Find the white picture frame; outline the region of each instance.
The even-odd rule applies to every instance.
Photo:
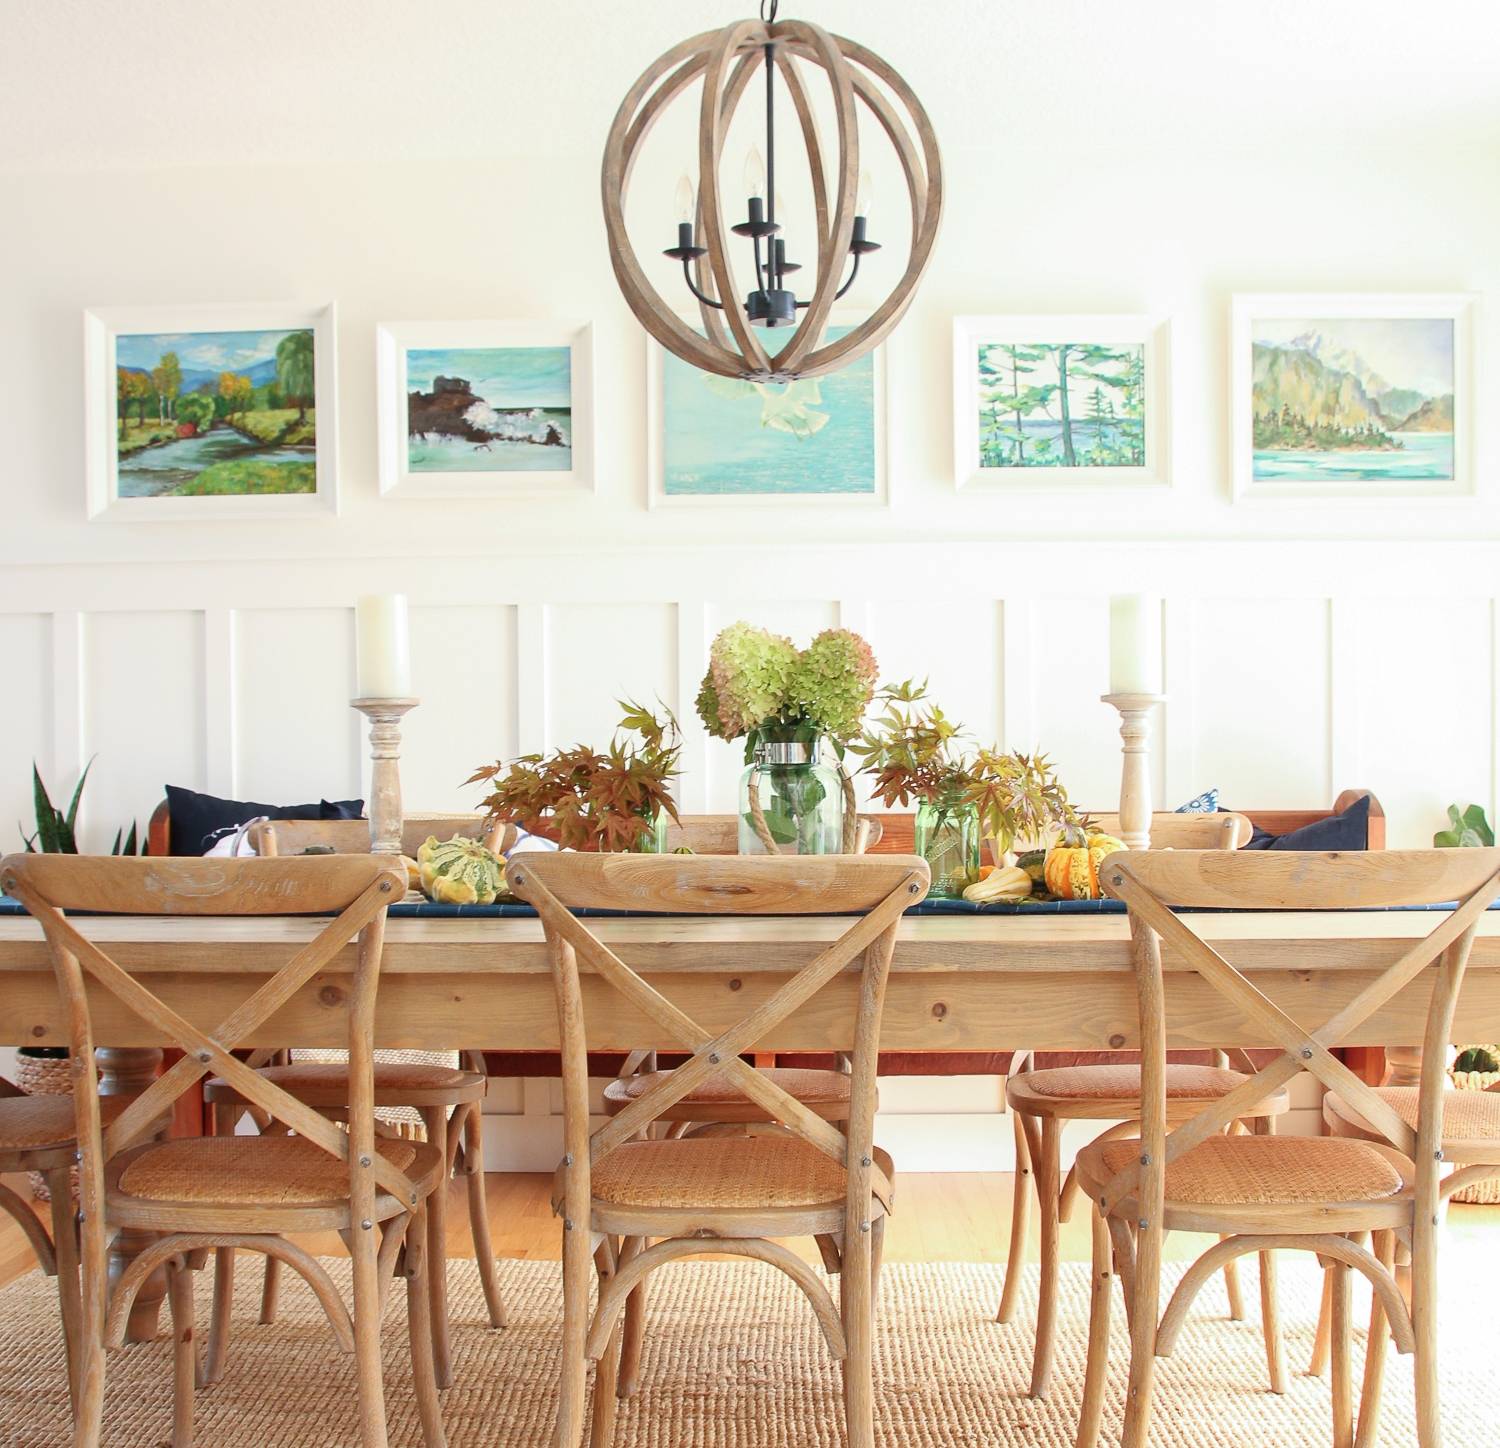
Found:
[[[332,301],[317,304],[255,303],[225,305],[90,307],[84,311],[86,513],[90,520],[118,522],[197,521],[305,516],[338,512],[336,308]],[[192,364],[192,338],[223,334],[260,334],[305,330],[313,332],[314,382],[313,392],[315,486],[313,492],[236,494],[207,496],[132,495],[128,489],[139,484],[140,468],[127,468],[126,494],[121,495],[121,429],[129,426],[121,420],[118,374],[120,339],[181,338],[181,353],[190,363],[183,376],[215,371],[211,363]],[[151,452],[152,463],[161,462],[165,452]],[[164,449],[172,443],[165,439],[151,446]],[[141,447],[130,455],[144,457],[148,450]],[[236,371],[234,358],[221,370]],[[142,367],[126,363],[127,371],[140,372]],[[216,419],[208,431],[223,425]]]
[[[867,356],[871,367],[873,488],[868,492],[801,492],[793,491],[676,493],[667,491],[666,401],[665,368],[669,365],[666,350],[648,334],[645,338],[647,391],[647,470],[649,508],[715,508],[787,506],[802,508],[886,508],[890,502],[887,428],[888,418],[885,346],[881,344]],[[861,319],[833,313],[829,326],[847,328]],[[698,318],[683,316],[688,325],[701,326]],[[687,368],[691,365],[672,357],[671,365]]]
[[[1059,489],[1112,491],[1168,488],[1172,483],[1171,446],[1172,375],[1169,319],[1161,316],[1117,314],[1048,314],[1040,315],[959,315],[953,321],[953,434],[955,487],[961,491],[1051,492]],[[992,345],[1057,349],[1071,343],[1077,346],[1140,346],[1143,355],[1135,394],[1144,396],[1139,465],[1128,463],[1096,466],[1081,462],[1074,466],[1024,463],[987,464],[982,444],[981,349]],[[1049,401],[1041,403],[1042,418],[1018,420],[1016,450],[1024,457],[1028,421],[1037,426],[1047,453],[1063,436],[1063,419],[1051,416]],[[1060,364],[1053,358],[1033,358],[1033,366],[1046,367],[1055,390],[1054,374],[1065,373],[1070,354],[1064,354]],[[1069,418],[1081,430],[1095,426],[1093,420]]]
[[[1231,299],[1230,347],[1231,465],[1235,501],[1291,503],[1332,499],[1428,500],[1473,498],[1478,483],[1474,462],[1474,417],[1476,397],[1475,295],[1466,293],[1242,293]],[[1420,373],[1426,348],[1399,346],[1368,331],[1379,327],[1394,335],[1402,322],[1451,323],[1451,456],[1433,462],[1452,476],[1403,476],[1401,471],[1421,466],[1420,459],[1396,458],[1394,448],[1283,449],[1258,446],[1255,400],[1256,345],[1287,346],[1300,338],[1281,335],[1302,326],[1311,348],[1298,347],[1322,367],[1354,377],[1363,395],[1372,376],[1392,391],[1372,396],[1381,422],[1369,422],[1406,452],[1420,436],[1424,447],[1441,448],[1440,436],[1428,426],[1420,433],[1403,431],[1398,415],[1406,410],[1404,401],[1386,417],[1384,398],[1408,392],[1417,397],[1434,384],[1418,376],[1402,378],[1402,369]],[[1407,420],[1429,405],[1441,412],[1441,392],[1433,392]],[[1360,357],[1360,347],[1373,351],[1375,363]],[[1306,470],[1298,472],[1298,452],[1306,454]],[[1340,335],[1339,322],[1356,324]],[[1395,366],[1381,352],[1394,354]]]
[[[561,496],[592,493],[595,487],[595,449],[593,327],[589,322],[558,320],[466,320],[455,321],[379,323],[376,332],[380,496],[407,499],[459,499],[501,496]],[[569,462],[567,468],[413,469],[410,464],[408,354],[420,350],[487,351],[569,348]],[[477,444],[469,464],[479,461]],[[548,456],[538,448],[538,461]]]

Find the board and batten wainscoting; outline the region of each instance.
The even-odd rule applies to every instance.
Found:
[[[226,796],[283,801],[350,796],[368,787],[360,717],[350,709],[355,667],[354,599],[397,578],[410,596],[414,693],[423,701],[406,719],[401,772],[412,809],[464,809],[477,797],[461,784],[477,764],[520,751],[608,738],[621,697],[660,698],[680,715],[686,735],[682,806],[692,812],[732,810],[742,761],[738,748],[706,738],[692,706],[712,636],[741,616],[799,638],[841,623],[869,637],[886,680],[927,675],[944,707],[980,737],[1049,754],[1080,804],[1113,808],[1119,779],[1118,718],[1106,705],[1109,594],[1143,586],[1163,594],[1165,704],[1154,742],[1153,781],[1159,809],[1218,786],[1226,806],[1325,808],[1343,787],[1373,786],[1387,811],[1390,846],[1427,845],[1451,798],[1496,805],[1495,702],[1500,682],[1498,600],[1483,593],[1482,543],[1181,543],[1150,546],[1037,544],[673,550],[590,555],[587,578],[554,556],[120,564],[8,569],[0,605],[0,636],[12,688],[0,716],[0,821],[30,819],[29,762],[34,757],[55,794],[69,790],[84,762],[96,758],[81,813],[86,846],[105,849],[119,824],[146,820],[168,780]],[[1003,1169],[1011,1159],[999,1077],[891,1078],[882,1084],[882,1140],[910,1170]],[[556,1164],[562,1102],[555,1082],[494,1081],[487,1147],[495,1167],[544,1171]],[[1454,579],[1453,595],[1404,594],[1407,579]],[[1314,1128],[1318,1102],[1299,1099],[1286,1129]],[[1402,688],[1392,689],[1390,659],[1400,654]]]

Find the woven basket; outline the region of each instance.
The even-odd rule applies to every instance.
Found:
[[[1495,1177],[1475,1184],[1454,1194],[1452,1200],[1457,1202],[1496,1205],[1500,1205],[1500,1177]],[[1450,1076],[1457,1090],[1486,1090],[1500,1085],[1500,1072],[1472,1072],[1450,1071]]]
[[[72,1095],[71,1061],[67,1058],[42,1058],[23,1054],[18,1056],[14,1083],[29,1095]],[[50,1194],[44,1174],[30,1171],[28,1179],[34,1199],[50,1202]],[[77,1168],[72,1171],[73,1194],[76,1201],[78,1193]]]

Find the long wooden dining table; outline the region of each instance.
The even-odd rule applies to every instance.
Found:
[[[902,923],[890,975],[881,1044],[888,1051],[1121,1050],[1138,1043],[1137,1011],[1127,921],[1123,914],[909,915]],[[559,1036],[548,955],[538,920],[519,918],[393,918],[388,920],[374,1039],[378,1046],[432,1049],[556,1050]],[[849,924],[837,917],[594,918],[589,928],[702,1027],[716,1033],[740,1021]],[[1195,928],[1299,1025],[1315,1030],[1441,919],[1427,910],[1214,914],[1195,916]],[[197,1027],[211,1032],[325,923],[295,917],[249,918],[74,917],[81,930]],[[0,916],[0,1043],[66,1045],[67,1025],[39,927],[28,916]],[[337,1047],[345,1044],[342,1006],[355,961],[351,946],[250,1036],[225,1046]],[[1169,1045],[1182,1049],[1275,1044],[1166,950]],[[177,1044],[128,1013],[113,995],[91,992],[105,1090],[139,1091],[159,1069],[161,1048]],[[856,978],[852,971],[837,979],[756,1044],[764,1052],[852,1049]],[[1454,1027],[1458,1040],[1500,1040],[1500,912],[1491,912],[1479,928]],[[591,1050],[681,1046],[585,967],[583,994]],[[1345,1044],[1374,1046],[1422,1040],[1430,985],[1420,977],[1369,1017]],[[143,1289],[131,1318],[131,1339],[154,1337],[160,1293]],[[116,1242],[115,1271],[134,1244]]]
[[[1122,915],[910,915],[901,924],[886,1001],[882,1048],[890,1051],[1117,1050],[1134,1046],[1138,1033],[1127,919]],[[437,1049],[556,1050],[558,1031],[547,952],[538,920],[527,918],[393,918],[388,921],[375,1032],[377,1046]],[[589,928],[705,1028],[722,1030],[745,1016],[848,924],[838,917],[632,917],[593,919]],[[1332,912],[1224,912],[1194,916],[1194,928],[1299,1024],[1315,1029],[1441,919],[1429,910]],[[313,918],[77,917],[79,928],[198,1027],[211,1029],[321,928]],[[39,928],[28,916],[0,916],[0,1041],[25,1045],[66,1045],[67,1026]],[[1251,1022],[1239,1018],[1168,949],[1164,957],[1171,1047],[1273,1046]],[[342,1046],[341,1006],[355,959],[351,946],[239,1046]],[[852,1044],[856,977],[845,973],[757,1045],[767,1051],[848,1049]],[[1500,911],[1481,921],[1454,1031],[1460,1040],[1500,1040]],[[591,1050],[680,1045],[585,968],[584,997]],[[1430,984],[1421,977],[1368,1018],[1346,1045],[1380,1045],[1421,1039]],[[96,1041],[109,1048],[174,1046],[101,990],[94,996]]]

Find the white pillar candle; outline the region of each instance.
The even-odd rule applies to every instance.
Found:
[[[1118,595],[1110,598],[1110,693],[1115,694],[1160,694],[1162,685],[1161,599],[1146,595]]]
[[[411,697],[411,679],[407,599],[404,594],[361,596],[357,606],[357,698],[396,699]]]

